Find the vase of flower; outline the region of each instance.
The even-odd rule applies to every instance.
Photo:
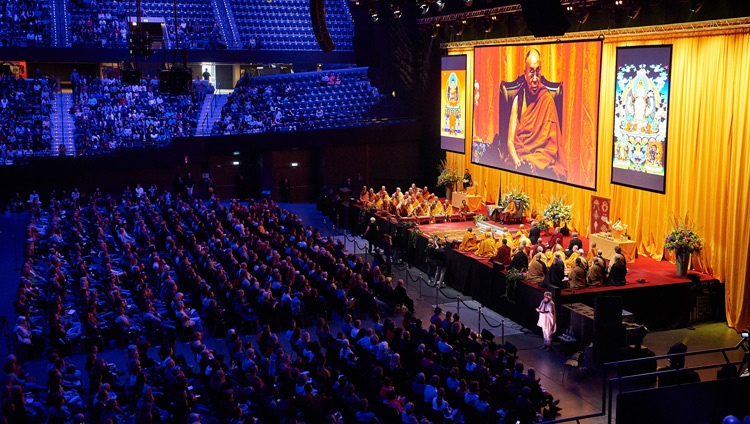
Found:
[[[446,185],[445,188],[445,198],[450,201],[452,200],[453,187],[449,185]]]
[[[676,263],[677,276],[686,276],[689,268],[691,254],[701,252],[703,245],[703,240],[698,234],[694,225],[687,215],[683,220],[679,216],[672,217],[673,225],[673,229],[665,238],[664,246],[666,250],[674,251]]]
[[[677,275],[682,277],[686,276],[689,268],[691,254],[686,251],[675,251],[676,267]]]

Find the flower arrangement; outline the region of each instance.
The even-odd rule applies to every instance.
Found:
[[[474,216],[474,220],[475,224],[481,222],[489,220],[487,219],[489,218],[485,215],[480,213],[481,214],[477,214]]]
[[[463,177],[455,171],[447,167],[447,163],[446,160],[443,160],[438,167],[439,173],[437,183],[438,186],[446,186],[451,187],[457,183]]]
[[[527,194],[519,187],[514,186],[509,188],[509,189],[498,203],[499,207],[503,208],[507,207],[508,203],[515,200],[520,200],[524,210],[530,209],[531,205],[531,200]]]
[[[515,294],[518,282],[525,278],[525,274],[521,271],[514,268],[510,268],[507,272],[505,282],[506,280],[506,288],[505,292],[501,297],[505,298],[511,303],[515,303]]]
[[[542,220],[539,220],[535,222],[534,226],[540,229],[541,230],[547,230],[549,227],[546,221]]]
[[[673,230],[666,236],[664,244],[665,249],[678,253],[689,253],[700,252],[703,247],[703,240],[698,234],[694,224],[686,213],[684,220],[677,216],[672,217]]]
[[[572,210],[573,204],[566,205],[563,197],[552,196],[547,206],[543,212],[543,216],[546,221],[552,221],[556,226],[559,224],[565,224],[572,220]]]

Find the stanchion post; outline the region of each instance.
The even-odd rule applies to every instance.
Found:
[[[440,288],[438,284],[436,284],[435,287],[435,305],[436,307],[439,303],[439,292]]]
[[[459,314],[460,314],[460,304],[461,300],[460,295],[457,295],[456,306],[456,313]]]
[[[501,322],[501,341],[504,346],[505,344],[505,339],[504,341],[505,335],[505,321],[504,318]]]
[[[479,305],[478,310],[478,328],[477,333],[480,334],[481,334],[481,328],[482,310],[482,305]]]
[[[419,281],[418,279],[419,285],[419,296],[418,300],[424,300],[422,293],[422,276],[420,271],[419,276]],[[407,280],[409,277],[409,275],[407,271]]]

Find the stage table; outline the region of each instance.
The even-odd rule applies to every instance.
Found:
[[[466,200],[468,206],[471,212],[476,212],[480,209],[482,204],[482,200],[481,196],[477,195],[472,195],[467,193],[459,192],[453,192],[452,197],[452,205],[457,208],[460,208],[463,200]]]
[[[627,262],[634,262],[637,256],[637,243],[634,241],[625,239],[615,240],[611,238],[597,233],[589,235],[590,246],[594,241],[597,245],[597,249],[602,251],[603,257],[608,260],[615,254],[615,247],[620,246]]]

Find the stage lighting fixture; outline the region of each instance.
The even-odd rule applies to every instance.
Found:
[[[485,33],[489,33],[492,31],[494,23],[497,19],[496,15],[491,17],[487,17],[483,20],[482,24],[482,28]]]
[[[702,7],[704,2],[703,0],[691,0],[690,12],[693,13],[698,13]]]
[[[572,12],[574,10],[574,6],[571,4],[570,4],[566,6],[566,10],[569,12]]]
[[[457,36],[461,36],[464,32],[467,21],[465,20],[461,20],[463,21],[457,22],[455,24],[455,33]]]
[[[436,23],[432,28],[431,37],[434,38],[439,34],[440,27],[440,23]]]
[[[402,10],[401,12],[400,6],[392,6],[392,10],[394,17],[394,19],[400,19],[402,15]]]
[[[421,3],[419,7],[422,15],[423,14],[424,15],[428,13],[429,9],[429,4],[425,2],[426,3]]]
[[[372,22],[377,22],[379,19],[377,8],[373,7],[369,9],[369,13],[372,20]]]
[[[473,0],[464,0],[465,6],[467,7],[471,7],[473,4]]]
[[[622,6],[623,4],[623,0],[615,0],[614,5],[617,6]]]
[[[437,0],[435,3],[437,7],[438,12],[442,12],[444,8],[445,4],[445,0]]]

